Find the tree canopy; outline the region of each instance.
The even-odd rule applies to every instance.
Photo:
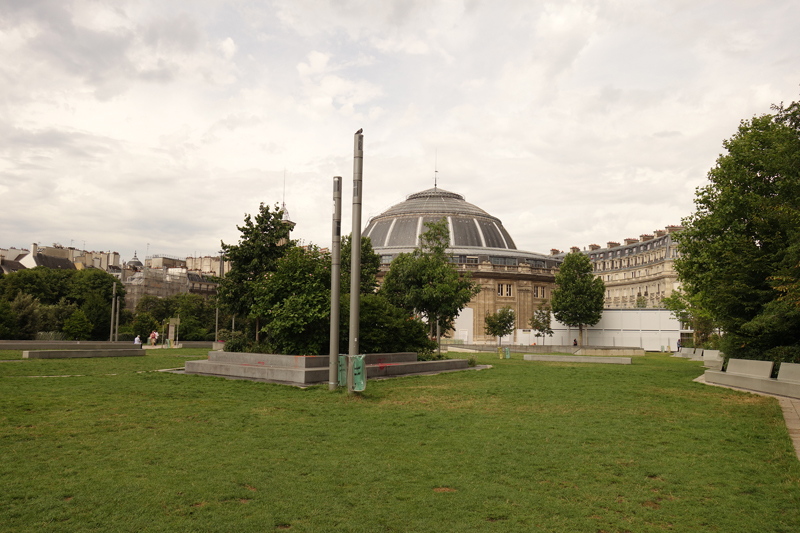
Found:
[[[583,329],[585,325],[595,325],[601,320],[604,303],[605,286],[601,278],[593,276],[592,266],[588,256],[578,251],[568,254],[559,268],[559,272],[555,275],[555,288],[552,293],[551,302],[554,317],[561,323],[570,327],[578,327],[581,346],[583,343]]]
[[[800,277],[800,105],[793,103],[786,107],[776,106],[773,113],[741,121],[737,133],[722,143],[727,153],[720,155],[715,166],[708,173],[708,184],[697,189],[695,199],[696,212],[683,220],[684,230],[676,235],[681,255],[675,262],[685,292],[715,320],[724,333],[723,350],[730,357],[800,361],[800,309],[779,291],[784,287],[786,296]]]
[[[393,260],[381,286],[380,291],[389,301],[411,313],[417,313],[424,316],[432,333],[437,320],[443,331],[451,329],[455,318],[481,289],[477,283],[472,281],[470,273],[460,274],[456,267],[452,264],[450,254],[445,252],[449,242],[449,230],[445,218],[437,222],[429,222],[424,225],[429,229],[420,236],[419,246],[412,253],[401,254]]]
[[[254,217],[249,214],[245,215],[244,224],[237,227],[241,234],[237,245],[221,243],[226,260],[230,261],[231,268],[220,281],[218,292],[221,303],[234,315],[249,316],[255,301],[256,287],[267,273],[276,271],[278,261],[293,244],[289,242],[290,226],[282,221],[283,212],[276,204],[273,210],[261,203],[258,212]],[[261,316],[254,316],[258,324]]]
[[[375,253],[372,247],[370,238],[361,236],[361,281],[360,294],[370,294],[375,292],[378,286],[377,277],[380,267],[380,256]],[[350,294],[351,272],[350,268],[352,248],[351,241],[351,235],[342,236],[340,264],[340,294]]]
[[[544,341],[546,336],[552,337],[554,333],[552,329],[551,316],[552,318],[550,306],[544,303],[540,303],[538,308],[530,319],[529,323],[532,329],[536,332],[535,337],[543,337]]]
[[[0,300],[4,318],[0,319],[0,338],[31,339],[40,331],[63,332],[66,321],[79,307],[92,327],[88,338],[95,340],[107,339],[110,331],[112,288],[116,282],[116,292],[124,306],[125,287],[118,279],[103,270],[91,268],[80,270],[58,270],[40,266],[32,269],[26,269],[0,277]]]
[[[507,335],[513,332],[516,318],[515,313],[509,306],[505,306],[495,313],[490,313],[485,316],[485,334],[498,337],[498,344],[502,344],[502,337]]]

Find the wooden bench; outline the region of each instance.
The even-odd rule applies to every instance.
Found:
[[[777,380],[771,377],[774,366],[773,361],[758,361],[752,360],[730,359],[728,363],[727,371],[723,372],[718,370],[706,369],[705,374],[705,382],[710,383],[729,386],[743,389],[800,399],[800,364],[781,363]]]

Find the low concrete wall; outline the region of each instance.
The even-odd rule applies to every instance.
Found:
[[[76,349],[85,350],[110,349],[133,348],[133,341],[119,342],[97,341],[0,341],[0,350],[65,350]]]
[[[118,349],[104,350],[100,349],[86,350],[53,350],[31,351],[23,351],[23,359],[51,359],[74,358],[120,357],[145,356],[145,351],[139,348],[129,348],[127,349]]]
[[[593,356],[645,356],[645,351],[640,348],[627,348],[619,347],[615,348],[611,347],[607,348],[603,347],[596,348],[588,347],[586,348],[582,348],[576,351],[574,355]]]
[[[618,356],[642,356],[646,354],[642,348],[634,347],[577,346],[567,345],[533,345],[535,346],[503,344],[502,348],[510,348],[511,352],[522,353],[545,353],[543,354],[562,353],[576,355],[595,355]],[[497,353],[497,345],[465,345],[452,345],[448,346],[448,351],[492,352]]]
[[[586,356],[552,355],[527,354],[523,356],[525,361],[539,361],[560,362],[583,363],[612,364],[623,364],[628,365],[632,364],[632,357],[608,357]]]

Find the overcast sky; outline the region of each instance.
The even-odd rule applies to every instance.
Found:
[[[463,194],[467,200],[501,219],[520,249],[539,252],[625,239],[678,223],[693,210],[693,195],[742,119],[769,112],[771,104],[796,100],[800,94],[800,3],[795,0],[688,0],[567,2],[275,0],[271,1],[136,1],[1,0],[0,17],[0,248],[58,243],[99,251],[118,251],[126,261],[134,254],[209,255],[240,238],[236,226],[262,202],[273,206],[284,199],[296,228],[293,237],[325,247],[330,244],[332,175],[344,176],[343,229],[350,232],[353,133],[365,129],[363,223],[413,193],[433,186],[435,164],[441,188]]]

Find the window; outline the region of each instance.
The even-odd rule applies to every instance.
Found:
[[[393,255],[381,255],[381,264],[387,264],[391,263]]]
[[[512,297],[512,284],[505,284],[499,283],[497,286],[497,295],[501,297]]]
[[[533,289],[533,294],[534,298],[538,298],[539,296],[539,288],[538,286],[534,286]]]

